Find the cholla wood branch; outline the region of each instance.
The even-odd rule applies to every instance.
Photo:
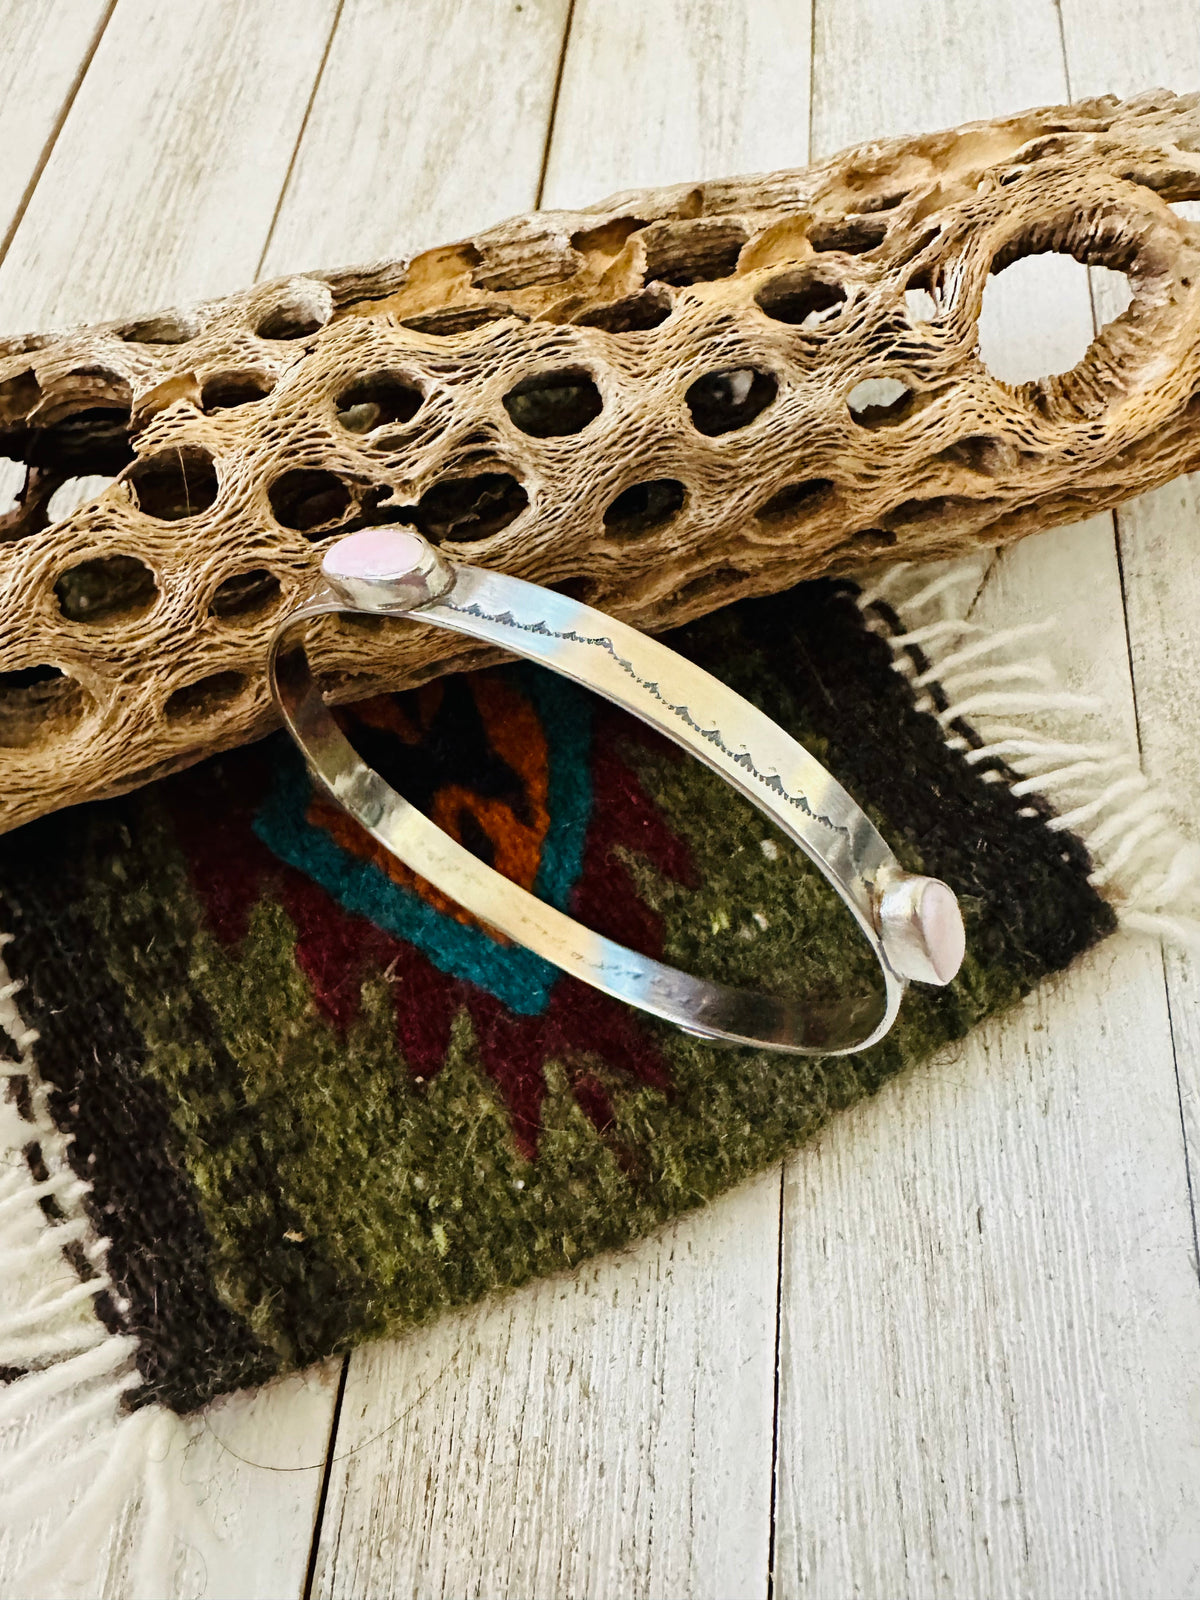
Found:
[[[0,521],[0,830],[65,804],[125,790],[271,727],[263,664],[273,618],[306,587],[325,541],[373,521],[409,521],[465,559],[566,588],[643,628],[660,629],[736,599],[886,557],[936,558],[1088,515],[1200,464],[1200,233],[1171,204],[1200,197],[1200,109],[1196,100],[1159,92],[1122,104],[1110,98],[854,149],[808,170],[623,194],[587,211],[536,213],[402,263],[287,279],[185,312],[0,343],[0,453],[26,466],[18,505]],[[1048,250],[1129,273],[1134,300],[1070,372],[1012,388],[994,377],[978,357],[977,320],[988,275],[1022,256]],[[415,623],[372,628],[322,623],[313,658],[341,700],[411,684],[472,660]],[[113,480],[65,516],[74,479]]]

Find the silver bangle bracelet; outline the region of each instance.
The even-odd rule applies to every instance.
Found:
[[[349,534],[324,552],[321,583],[306,602],[281,620],[271,642],[268,667],[272,692],[316,782],[380,844],[471,914],[571,975],[704,1039],[810,1054],[843,1054],[881,1040],[894,1022],[908,980],[948,984],[964,954],[963,926],[955,894],[937,879],[907,873],[858,804],[807,751],[747,700],[655,639],[559,593],[498,573],[454,563],[407,527],[385,526]],[[805,851],[849,908],[877,957],[882,983],[862,993],[784,997],[740,989],[690,976],[595,933],[491,869],[413,806],[361,760],[329,711],[308,664],[303,637],[310,620],[333,612],[401,616],[470,636],[547,667],[633,713],[714,770]]]

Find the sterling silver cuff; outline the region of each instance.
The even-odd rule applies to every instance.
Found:
[[[815,759],[768,717],[715,678],[660,643],[599,611],[520,579],[453,562],[409,528],[388,525],[348,535],[324,552],[321,583],[305,604],[282,619],[271,642],[268,668],[273,694],[316,782],[388,851],[471,914],[580,980],[705,1039],[807,1054],[843,1054],[876,1043],[893,1025],[908,980],[946,985],[957,973],[964,954],[963,924],[954,893],[940,880],[907,873],[863,811]],[[802,848],[848,906],[878,960],[881,982],[865,992],[784,997],[740,989],[690,976],[595,933],[489,868],[401,796],[357,755],[325,704],[304,652],[304,633],[310,620],[333,612],[401,616],[470,636],[547,667],[608,699],[648,723],[720,775]]]

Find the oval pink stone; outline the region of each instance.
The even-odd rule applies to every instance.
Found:
[[[958,972],[965,954],[965,930],[960,909],[955,896],[948,886],[937,880],[930,880],[922,893],[917,911],[917,921],[928,958],[941,983],[948,983]]]
[[[345,537],[325,553],[321,566],[326,576],[336,581],[340,579],[374,580],[401,579],[421,570],[427,551],[426,542],[420,534],[402,527],[381,527],[366,529]]]

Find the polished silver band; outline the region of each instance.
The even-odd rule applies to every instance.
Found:
[[[867,816],[824,768],[779,726],[725,685],[654,639],[570,598],[512,577],[451,562],[410,529],[390,525],[349,535],[325,551],[322,583],[304,605],[281,620],[271,643],[268,674],[283,717],[317,782],[386,849],[472,915],[586,983],[706,1039],[808,1054],[840,1054],[874,1044],[892,1027],[908,980],[945,984],[955,975],[963,955],[962,924],[954,894],[938,880],[906,873]],[[401,616],[470,636],[552,669],[641,718],[717,772],[803,849],[846,903],[877,957],[882,982],[862,993],[784,997],[740,989],[690,976],[599,935],[492,870],[403,798],[358,756],[332,716],[309,668],[303,642],[308,622],[330,612]]]

